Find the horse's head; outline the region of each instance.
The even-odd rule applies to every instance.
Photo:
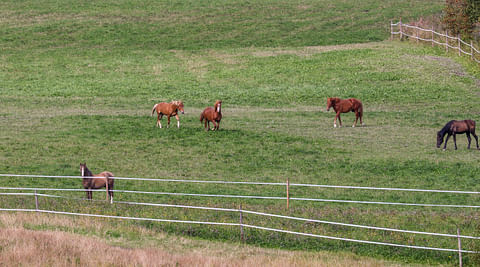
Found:
[[[333,107],[335,104],[335,102],[337,98],[327,98],[327,107],[326,111],[328,112],[332,106]]]
[[[184,105],[182,101],[173,101],[170,103],[177,105],[179,111],[183,114],[184,114]]]
[[[214,106],[215,107],[215,111],[220,113],[221,111],[221,106],[222,102],[221,100],[217,100]]]
[[[440,147],[443,142],[443,138],[444,136],[441,132],[440,130],[438,133],[437,131],[437,148],[441,148]]]
[[[85,173],[87,169],[86,163],[80,163],[80,168],[81,176],[85,176]]]
[[[87,168],[86,163],[80,163],[80,171],[82,176],[93,176],[93,175],[89,169]]]

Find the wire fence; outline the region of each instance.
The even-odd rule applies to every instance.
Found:
[[[243,228],[248,228],[303,236],[358,243],[418,249],[450,252],[462,253],[478,253],[474,251],[462,249],[460,243],[460,239],[480,240],[480,237],[466,235],[429,232],[424,231],[408,230],[338,222],[290,216],[247,210],[196,206],[124,201],[113,201],[114,204],[134,205],[188,209],[194,209],[225,212],[234,212],[240,214],[240,222],[222,222],[178,220],[159,218],[150,218],[82,213],[48,210],[39,208],[38,197],[56,198],[79,199],[70,197],[39,193],[43,191],[85,192],[85,189],[71,188],[39,188],[17,187],[0,187],[4,191],[35,191],[31,193],[19,192],[0,192],[0,195],[11,196],[35,196],[35,209],[20,209],[0,207],[0,211],[23,212],[33,212],[80,216],[96,217],[118,219],[178,223],[241,227],[243,240]],[[444,248],[401,244],[348,238],[286,230],[243,223],[242,214],[247,214],[305,222],[374,230],[420,235],[424,235],[459,239],[459,248]],[[217,181],[187,180],[175,179],[159,179],[124,177],[113,177],[119,180],[136,180],[140,181],[202,183],[282,186],[292,186],[299,186],[364,190],[376,190],[459,194],[480,194],[480,192],[470,191],[423,189],[393,188],[324,185],[304,184],[290,184],[288,180],[284,183]],[[480,206],[466,205],[438,204],[398,203],[367,201],[320,199],[296,198],[282,197],[202,194],[138,191],[126,190],[111,190],[114,192],[140,194],[157,194],[191,196],[220,197],[251,198],[286,200],[295,200],[375,204],[453,207],[460,208],[479,208]],[[80,176],[59,176],[4,174],[0,174],[0,177],[21,177],[67,179],[84,179]],[[95,179],[104,177],[86,177]]]
[[[417,42],[421,41],[426,42],[430,42],[432,46],[437,45],[445,47],[446,53],[450,49],[457,50],[459,57],[461,54],[468,55],[474,62],[480,63],[480,51],[474,45],[472,40],[468,43],[461,39],[459,35],[455,36],[451,36],[447,30],[443,33],[439,33],[433,29],[426,29],[416,26],[402,23],[401,19],[400,21],[396,23],[390,22],[390,26],[391,40],[395,35],[399,35],[400,41],[407,37],[412,39]]]

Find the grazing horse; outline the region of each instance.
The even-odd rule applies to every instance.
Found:
[[[205,108],[203,112],[201,113],[200,120],[202,123],[205,118],[205,129],[207,132],[210,128],[209,122],[210,123],[211,121],[214,125],[214,128],[211,130],[218,130],[219,128],[220,122],[222,118],[221,107],[222,100],[217,100],[214,106],[215,107],[209,107]],[[207,126],[208,123],[208,128]]]
[[[475,137],[477,149],[479,149],[478,138],[475,132],[475,121],[471,120],[464,120],[460,121],[452,120],[447,123],[437,134],[437,148],[440,148],[446,134],[448,134],[445,142],[443,150],[446,150],[447,142],[452,134],[455,146],[455,150],[457,150],[456,138],[456,134],[461,134],[466,133],[468,141],[468,149],[470,149],[471,141],[470,133]]]
[[[152,113],[151,115],[152,117],[156,110],[157,114],[157,123],[156,125],[160,128],[162,128],[161,120],[164,114],[165,115],[167,116],[168,120],[167,128],[169,128],[170,122],[170,118],[171,116],[175,116],[177,120],[177,127],[180,128],[180,125],[178,113],[180,111],[183,115],[184,113],[184,105],[182,101],[173,101],[169,103],[167,103],[163,102],[155,104],[152,109]]]
[[[97,189],[105,187],[108,193],[110,199],[110,203],[113,203],[113,198],[114,180],[113,176],[114,176],[111,172],[105,171],[95,175],[93,175],[91,171],[87,168],[86,163],[80,163],[80,170],[83,178],[82,183],[84,188],[88,190],[86,191],[87,199],[92,199],[92,189]],[[92,177],[105,177],[103,178],[90,178]]]
[[[329,111],[329,109],[333,107],[333,108],[336,113],[336,115],[334,121],[334,127],[337,127],[336,122],[337,118],[338,118],[340,125],[341,128],[342,124],[340,116],[340,113],[355,112],[356,118],[352,127],[355,127],[357,123],[358,118],[360,118],[360,122],[363,126],[362,116],[363,118],[363,106],[360,100],[353,98],[346,99],[334,98],[327,98],[327,111]]]

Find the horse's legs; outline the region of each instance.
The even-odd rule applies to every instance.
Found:
[[[452,134],[448,133],[447,137],[446,138],[443,150],[446,150],[446,148],[448,140]]]
[[[177,128],[181,128],[180,127],[179,117],[178,114],[175,116],[177,120]]]
[[[113,198],[114,194],[113,190],[114,188],[114,184],[113,181],[110,185],[109,183],[109,193],[108,191],[110,198],[110,203],[113,203]]]
[[[220,121],[217,121],[217,131],[219,129]]]
[[[87,199],[91,200],[92,198],[92,190],[91,192],[92,188],[90,187],[86,190],[88,190],[87,193]]]
[[[341,116],[340,115],[340,111],[338,114],[339,127],[342,127]]]
[[[214,132],[217,128],[217,124],[214,119],[213,121],[212,119],[212,122],[214,126],[212,130],[214,130]]]
[[[352,127],[355,127],[357,123],[359,116],[359,112],[357,111],[355,111],[355,115],[356,117],[354,123]]]
[[[205,120],[205,130],[208,131],[210,130],[209,121],[207,120]]]
[[[457,150],[456,137],[456,133],[453,133],[453,138],[454,142],[455,150]]]
[[[470,149],[471,141],[470,133],[468,132],[466,132],[467,137],[468,141],[468,147],[466,148]]]
[[[157,126],[160,128],[162,128],[161,119],[163,118],[163,114],[161,113],[159,113],[157,117]]]
[[[171,116],[169,115],[167,115],[168,123],[167,124],[167,128],[169,128],[170,122],[170,120]]]
[[[334,120],[334,128],[338,127],[337,126],[337,123],[336,125],[337,117],[340,121],[340,112],[337,112]],[[340,125],[341,127],[341,124]]]

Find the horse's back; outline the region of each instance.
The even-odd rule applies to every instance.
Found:
[[[474,132],[475,131],[475,127],[476,123],[474,120],[464,120],[465,124],[466,122],[467,127],[469,130]]]
[[[108,178],[115,176],[112,174],[114,173],[112,173],[108,171],[105,171],[99,174],[99,176],[109,177]]]

